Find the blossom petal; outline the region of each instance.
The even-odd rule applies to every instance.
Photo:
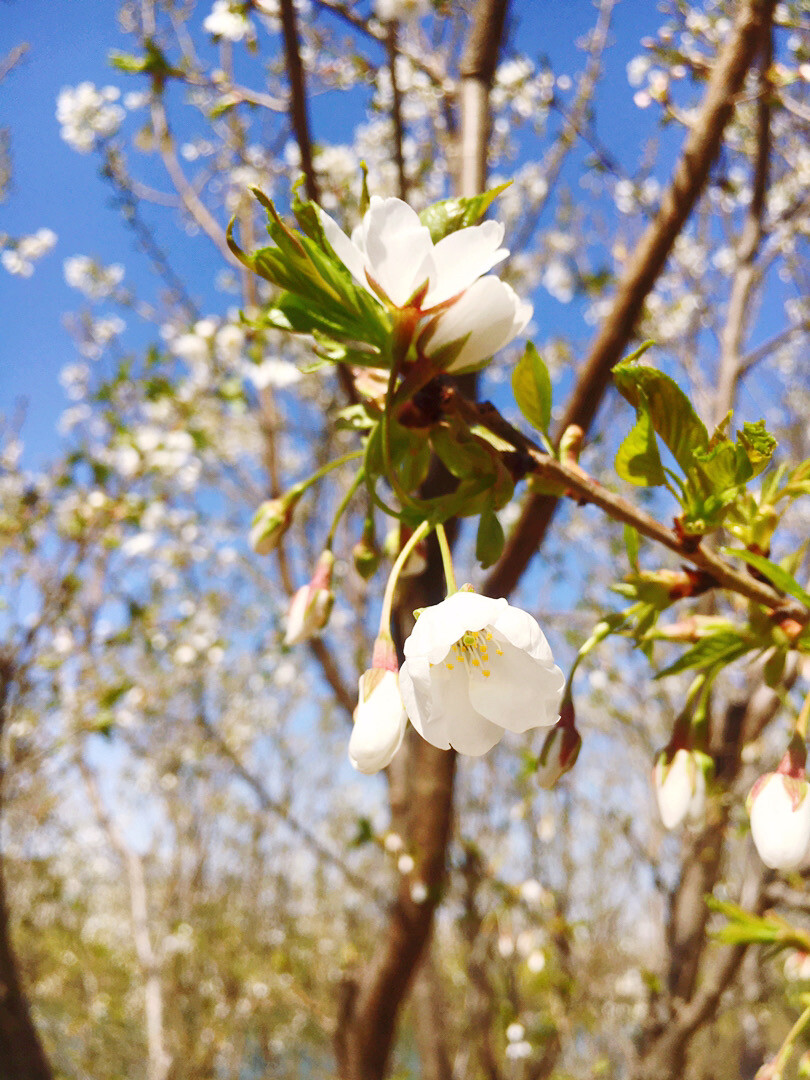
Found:
[[[443,664],[432,666],[422,657],[404,662],[400,672],[399,684],[403,701],[412,724],[424,739],[440,749],[453,748],[462,753],[473,756],[483,755],[502,738],[503,728],[480,715],[471,705],[468,691],[469,681],[464,666],[456,665],[451,671]]]
[[[477,674],[470,676],[469,695],[474,709],[493,722],[511,731],[521,733],[536,727],[553,726],[558,719],[560,695],[564,685],[564,676],[559,668],[539,660],[511,644],[502,633],[495,629],[494,637],[501,649],[503,655],[490,655],[491,674],[488,678]]]
[[[349,271],[356,282],[371,292],[365,274],[365,261],[363,253],[352,240],[348,238],[331,216],[318,207],[320,222],[327,240],[338,258]]]
[[[532,315],[532,306],[520,300],[512,288],[492,274],[474,282],[459,299],[438,317],[426,347],[427,355],[433,355],[446,345],[467,337],[465,342],[447,370],[455,373],[479,366],[524,329]]]
[[[808,842],[810,838],[810,788],[807,781],[772,772],[752,793],[750,812],[751,831],[758,852],[765,865],[773,869],[789,870],[801,866],[808,854]],[[791,784],[801,797],[801,801],[794,805],[793,793],[788,789]]]
[[[411,634],[404,644],[404,653],[407,658],[419,656],[427,658],[431,663],[437,664],[443,661],[451,647],[467,632],[476,632],[495,622],[499,615],[508,605],[506,599],[494,599],[470,592],[458,591],[437,605],[425,609],[418,619]]]
[[[431,286],[425,299],[425,307],[430,307],[450,299],[465,289],[509,254],[508,250],[500,247],[504,232],[503,224],[495,221],[487,221],[480,225],[460,229],[443,238],[436,244],[433,254],[436,274],[431,274]]]
[[[536,620],[528,612],[508,604],[498,615],[492,627],[501,633],[512,646],[526,652],[535,659],[550,667],[554,664],[550,647]]]
[[[383,199],[373,198],[363,223],[364,245],[368,272],[394,305],[403,306],[418,288],[428,280],[433,270],[433,247],[429,230],[421,224],[415,211],[407,204],[396,198]]]

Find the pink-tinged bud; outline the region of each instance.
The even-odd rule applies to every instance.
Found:
[[[269,554],[276,549],[291,523],[294,511],[300,496],[297,491],[285,496],[263,502],[258,508],[254,516],[249,534],[250,545],[257,554]]]
[[[662,824],[669,830],[675,829],[685,821],[692,825],[699,825],[705,812],[706,798],[706,775],[711,769],[711,759],[697,751],[681,748],[674,751],[669,746],[659,753],[653,769],[653,783]]]
[[[334,601],[334,595],[331,589],[331,580],[334,557],[330,551],[324,551],[319,558],[311,581],[297,590],[291,602],[287,617],[287,627],[283,643],[287,646],[301,643],[316,635],[327,625]]]
[[[537,765],[535,775],[540,786],[546,789],[551,789],[563,775],[572,769],[576,762],[582,745],[582,739],[575,725],[575,715],[572,701],[568,698],[560,705],[560,719],[546,736]]]
[[[359,701],[354,713],[354,725],[348,748],[349,758],[354,768],[365,774],[373,774],[386,767],[391,761],[401,745],[406,725],[406,716],[399,689],[397,671],[375,667],[364,672],[359,681]]]
[[[794,869],[804,861],[810,846],[810,788],[806,779],[777,772],[763,775],[755,783],[748,797],[747,804],[753,839],[760,857],[767,867],[780,870]]]

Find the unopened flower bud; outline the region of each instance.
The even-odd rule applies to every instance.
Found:
[[[358,574],[367,581],[373,576],[379,566],[381,555],[374,545],[364,537],[353,548],[352,555],[355,568]]]
[[[706,776],[712,767],[711,759],[697,751],[682,747],[675,750],[669,747],[661,751],[656,760],[653,772],[653,783],[662,823],[669,830],[675,829],[685,821],[692,825],[698,825],[704,816],[706,801]]]
[[[392,640],[380,636],[375,644],[373,666],[362,674],[359,681],[358,704],[354,712],[354,726],[349,744],[349,759],[354,768],[366,774],[373,774],[386,767],[391,761],[402,743],[407,719],[399,689],[396,658]]]
[[[291,602],[287,617],[287,627],[283,644],[290,646],[307,640],[314,636],[327,625],[334,601],[334,594],[331,588],[331,581],[334,557],[330,551],[324,551],[319,558],[311,581],[297,590]]]
[[[265,501],[258,508],[254,516],[249,534],[250,545],[257,554],[270,554],[278,545],[291,523],[295,507],[300,497],[299,493],[291,493],[283,497]]]
[[[575,725],[575,715],[572,701],[568,698],[560,706],[560,718],[554,727],[550,730],[545,739],[536,768],[536,777],[540,786],[546,789],[551,789],[563,775],[572,769],[578,757],[583,741]]]
[[[797,775],[799,768],[790,773],[779,771],[765,774],[756,781],[748,797],[747,804],[753,839],[758,852],[765,865],[773,869],[788,870],[800,866],[809,852],[810,844],[810,786],[803,775]]]

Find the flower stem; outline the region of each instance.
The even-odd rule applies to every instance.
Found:
[[[455,578],[452,556],[444,527],[441,523],[436,525],[436,533],[439,544],[447,587],[447,593],[450,595],[458,591]]]
[[[391,615],[395,588],[402,569],[416,546],[430,531],[433,526],[427,521],[423,521],[412,534],[404,545],[394,563],[386,585],[381,612],[379,633],[390,633]]]
[[[365,476],[365,471],[362,467],[358,472],[341,501],[338,507],[324,545],[325,549],[331,551],[333,544],[336,531],[339,523],[350,501],[364,480]]]
[[[298,490],[299,495],[304,493],[307,489],[316,483],[323,477],[333,470],[349,462],[357,459],[363,456],[364,452],[362,449],[358,451],[353,451],[325,465],[318,470],[307,479],[299,484],[295,486]]]
[[[797,735],[805,742],[807,741],[808,731],[808,725],[810,721],[810,694],[808,694],[803,704],[796,722],[795,730]]]
[[[772,1062],[772,1071],[770,1075],[773,1080],[782,1080],[783,1073],[798,1038],[810,1021],[810,1006],[807,1006],[791,1029],[778,1053]],[[806,1003],[806,995],[803,995],[803,1003]]]

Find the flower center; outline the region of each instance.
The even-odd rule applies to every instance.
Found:
[[[449,670],[454,670],[456,664],[462,665],[467,671],[468,675],[479,674],[488,678],[491,674],[491,659],[488,652],[493,642],[496,656],[503,656],[503,651],[494,639],[491,630],[484,629],[476,632],[468,631],[452,646],[445,661],[445,667]]]

